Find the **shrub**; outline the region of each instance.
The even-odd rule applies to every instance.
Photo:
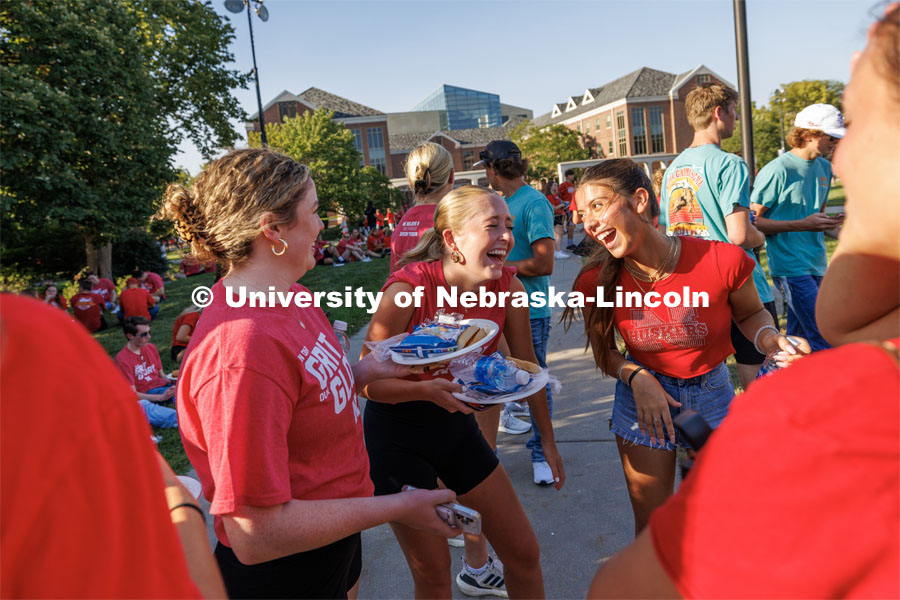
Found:
[[[160,246],[150,234],[140,229],[132,229],[122,235],[113,243],[112,252],[112,264],[114,277],[118,278],[130,274],[138,268],[165,275],[168,269],[168,261],[162,257]]]

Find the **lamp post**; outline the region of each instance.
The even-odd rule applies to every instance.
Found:
[[[776,89],[776,94],[779,100],[780,114],[780,144],[781,142],[780,154],[784,154],[785,150],[784,121],[784,108],[785,90],[780,87]]]
[[[261,142],[263,147],[267,147],[267,142],[261,98],[259,82],[258,71],[255,54],[255,46],[253,33],[251,13],[249,5],[249,0],[225,0],[224,4],[227,10],[233,13],[240,13],[246,5],[247,10],[251,44],[257,100],[258,104],[258,118],[261,135]],[[254,0],[256,4],[255,11],[260,19],[265,23],[269,17],[268,11],[261,0]]]

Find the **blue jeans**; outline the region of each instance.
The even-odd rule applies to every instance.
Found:
[[[550,327],[550,317],[530,319],[533,347],[539,366],[546,369],[546,350],[549,337]],[[541,439],[537,427],[533,427],[533,435],[526,444],[526,448],[531,449],[531,459],[533,463],[537,462],[541,462],[545,460],[542,448]],[[550,385],[546,385],[546,392],[549,411],[551,418],[553,413],[553,405]]]
[[[812,351],[828,349],[832,347],[821,335],[818,329],[815,318],[815,307],[818,291],[823,277],[810,275],[792,277],[773,277],[776,285],[779,289],[787,304],[787,334],[803,337],[809,341]]]
[[[158,303],[148,310],[151,320],[155,318],[159,312],[160,308]],[[123,311],[120,307],[116,314],[119,321],[124,321],[124,315]]]
[[[147,419],[152,426],[164,428],[178,428],[177,414],[176,410],[168,407],[162,406],[161,404],[140,399],[139,403],[144,412]],[[168,385],[150,389],[145,393],[150,394],[161,394],[174,384],[168,384]],[[171,401],[175,401],[174,395]]]
[[[683,410],[692,410],[700,414],[713,429],[717,428],[727,414],[734,395],[734,391],[727,366],[722,363],[704,375],[684,379],[676,378],[650,371],[660,384],[665,392],[682,404],[681,408],[669,406],[669,412],[673,419]],[[685,443],[680,433],[676,431],[676,444],[669,442],[667,430],[664,446],[657,445],[649,436],[642,435],[638,423],[638,417],[632,389],[620,380],[616,386],[613,413],[609,430],[627,443],[658,449],[675,450],[677,446],[684,447]],[[630,362],[638,363],[629,357]]]

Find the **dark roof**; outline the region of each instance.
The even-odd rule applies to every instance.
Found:
[[[311,87],[298,95],[302,99],[311,103],[318,108],[323,108],[329,110],[333,110],[336,118],[345,118],[365,116],[378,116],[386,114],[371,108],[347,99],[314,87]]]
[[[596,88],[589,88],[595,101],[585,104],[580,104],[575,110],[565,111],[566,103],[557,104],[563,113],[557,117],[553,117],[551,112],[534,119],[534,125],[543,126],[558,122],[564,121],[604,105],[626,98],[636,98],[668,95],[670,89],[676,79],[676,75],[646,67],[643,67]]]
[[[389,134],[389,140],[391,152],[408,151],[436,135],[441,134],[462,144],[479,145],[486,145],[492,141],[509,139],[509,133],[522,122],[528,120],[521,117],[513,117],[502,126],[487,128],[478,128],[432,132],[409,133],[399,134]]]

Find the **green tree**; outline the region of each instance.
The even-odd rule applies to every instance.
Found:
[[[523,155],[529,162],[529,171],[526,177],[533,181],[545,182],[556,177],[558,162],[591,159],[591,150],[582,146],[580,133],[560,124],[538,129],[530,121],[524,121],[511,132],[510,137],[519,147]]]
[[[287,119],[282,124],[267,124],[267,138],[269,146],[309,166],[316,185],[320,206],[320,212],[335,211],[346,215],[354,220],[360,218],[368,201],[379,207],[398,204],[402,195],[391,187],[389,179],[372,167],[360,168],[362,157],[355,147],[351,132],[341,123],[333,119],[333,111],[317,110]],[[261,135],[251,131],[248,136],[249,146],[261,146]]]
[[[246,85],[246,77],[223,66],[231,58],[226,49],[234,35],[228,23],[216,15],[210,5],[186,0],[69,0],[62,2],[20,0],[0,5],[0,122],[2,184],[0,194],[4,216],[1,227],[4,249],[22,242],[26,230],[38,230],[54,224],[77,227],[83,236],[89,262],[108,276],[111,270],[109,241],[130,226],[145,226],[167,181],[175,177],[171,162],[179,142],[188,137],[206,154],[237,139],[227,119],[244,117],[229,89]]]

